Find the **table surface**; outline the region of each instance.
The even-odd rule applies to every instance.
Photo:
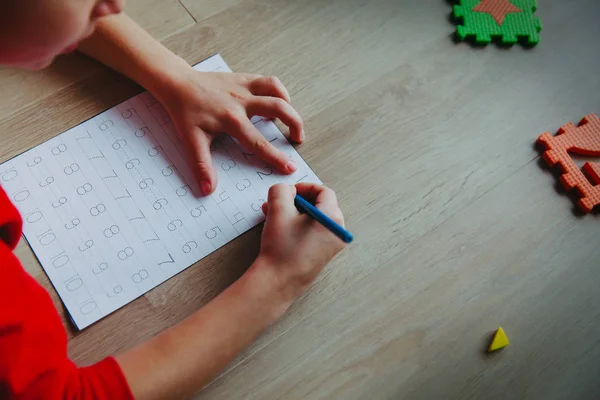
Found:
[[[534,143],[539,134],[600,110],[599,1],[541,0],[542,42],[533,49],[472,46],[454,42],[449,3],[438,0],[181,0],[130,0],[126,12],[175,52],[193,64],[218,51],[234,70],[278,76],[288,87],[295,106],[304,118],[309,141],[297,148],[323,181],[336,190],[349,227],[357,239],[325,271],[288,313],[233,362],[224,373],[197,396],[202,399],[390,399],[597,398],[600,393],[600,213],[582,215],[575,210],[573,198],[557,185],[556,174],[544,167]],[[69,355],[82,365],[133,346],[187,317],[240,276],[257,253],[260,230],[256,228],[107,318],[78,334],[70,327],[58,297],[25,241],[21,241],[16,253],[28,271],[49,291],[70,334]],[[81,55],[63,57],[41,73],[0,69],[0,162],[50,138],[140,91],[139,87]],[[483,352],[491,334],[501,324],[512,344],[500,353],[488,356]]]

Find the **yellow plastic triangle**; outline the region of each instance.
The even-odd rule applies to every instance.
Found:
[[[488,352],[492,352],[503,348],[509,345],[510,344],[508,339],[502,327],[499,327],[495,334],[493,339],[488,349]]]

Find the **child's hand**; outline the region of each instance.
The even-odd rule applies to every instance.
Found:
[[[183,78],[170,85],[159,98],[169,113],[182,140],[187,148],[191,166],[203,194],[207,195],[213,192],[217,185],[217,177],[210,153],[210,144],[217,135],[226,133],[238,139],[245,148],[282,172],[291,173],[295,171],[296,167],[292,160],[266,140],[248,119],[256,115],[268,118],[278,118],[289,127],[291,140],[302,142],[304,138],[303,121],[291,105],[288,92],[277,78],[257,75],[230,73],[205,73],[189,69]]]
[[[260,253],[253,268],[263,270],[274,284],[277,291],[284,301],[290,303],[298,297],[312,282],[331,259],[345,247],[345,243],[324,227],[307,215],[299,213],[294,204],[294,198],[297,192],[338,223],[343,226],[344,220],[334,192],[330,189],[316,184],[303,183],[293,186],[279,184],[270,188],[267,203],[263,204],[263,211],[267,216],[262,235]]]

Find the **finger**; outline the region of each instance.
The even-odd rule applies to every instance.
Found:
[[[235,120],[230,127],[230,134],[239,140],[242,145],[260,158],[280,171],[286,173],[293,173],[297,168],[295,162],[288,157],[282,152],[272,145],[245,116]]]
[[[297,183],[295,186],[299,195],[303,197],[308,201],[314,204],[317,208],[342,225],[344,225],[344,220],[343,215],[339,207],[336,194],[333,190],[322,185],[311,183]]]
[[[186,136],[189,141],[189,146],[190,162],[192,171],[201,191],[204,196],[211,194],[215,189],[217,185],[217,176],[212,162],[212,158],[210,152],[211,137],[199,128],[196,128]]]
[[[267,76],[265,77],[261,77],[251,82],[248,87],[251,93],[257,96],[266,96],[277,97],[282,99],[289,103],[291,102],[291,99],[289,93],[285,87],[277,77],[271,76]]]
[[[294,200],[296,193],[296,187],[283,184],[276,184],[269,189],[268,196],[268,212],[270,217],[278,218],[279,217],[291,217],[298,216],[299,213],[294,204]]]
[[[289,129],[291,139],[299,143],[301,143],[304,139],[303,123],[302,119],[295,109],[290,104],[279,98],[273,97],[256,97],[249,101],[246,108],[249,118],[256,115],[268,118],[279,118]]]
[[[268,214],[268,204],[266,201],[264,204],[263,202],[261,209],[262,207],[262,211],[265,216],[269,215]]]

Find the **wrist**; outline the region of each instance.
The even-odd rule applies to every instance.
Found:
[[[252,297],[258,300],[264,310],[273,322],[281,317],[289,308],[297,296],[292,295],[280,281],[274,272],[277,267],[267,260],[258,257],[245,274],[239,280],[247,290],[252,293]]]
[[[177,89],[186,81],[187,77],[193,72],[193,68],[184,60],[165,48],[166,52],[160,59],[161,61],[143,69],[143,72],[137,81],[163,104],[168,104],[173,101],[172,96],[179,91]]]

